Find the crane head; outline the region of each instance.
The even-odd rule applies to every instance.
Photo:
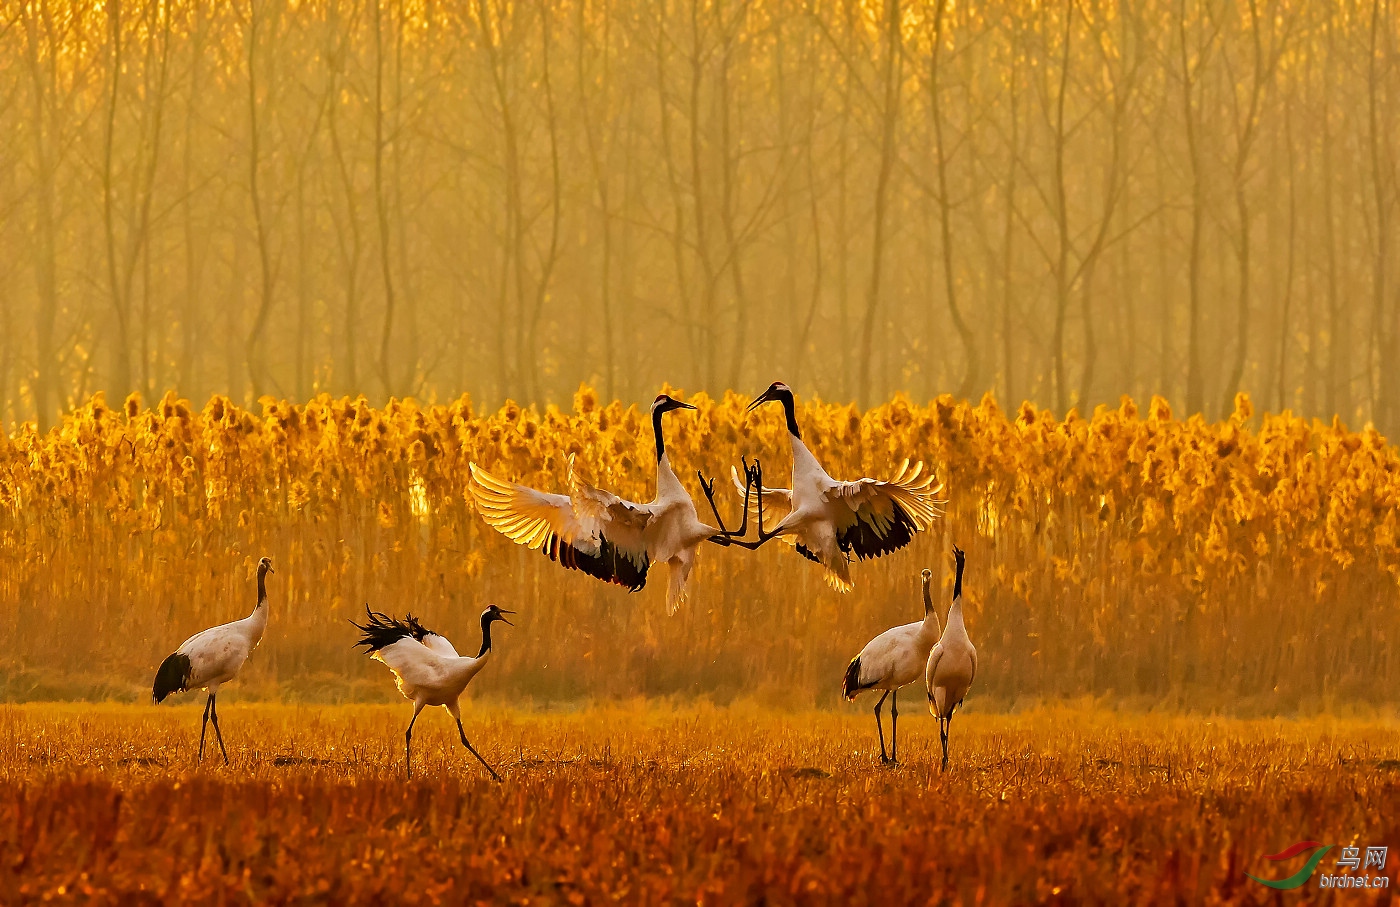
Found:
[[[749,405],[748,410],[752,410],[765,403],[789,400],[793,399],[793,393],[787,385],[779,381],[775,381],[758,397]]]
[[[500,621],[508,625],[513,626],[512,622],[507,619],[505,615],[517,613],[514,611],[502,609],[492,602],[482,613],[482,619],[483,623],[488,623],[494,621]]]
[[[931,581],[932,575],[932,571],[928,568],[924,568],[921,572],[922,581],[926,586]]]
[[[272,567],[272,563],[269,557],[263,556],[258,563],[258,568],[259,572],[271,573],[275,573]]]
[[[686,409],[695,410],[696,407],[673,398],[667,394],[664,393],[657,396],[652,405],[651,410],[653,414],[665,413],[677,409]]]
[[[965,552],[954,544],[952,547],[956,565],[960,570],[962,568],[965,562]]]

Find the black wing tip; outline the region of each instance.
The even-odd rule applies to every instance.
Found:
[[[402,620],[381,612],[374,611],[366,605],[366,624],[358,624],[353,620],[349,622],[363,635],[352,646],[365,646],[367,654],[372,654],[404,638],[412,638],[421,642],[427,635],[433,635],[433,631],[426,629],[417,618],[407,613]]]
[[[552,533],[541,549],[545,555],[567,569],[579,570],[585,574],[612,584],[622,586],[630,592],[640,591],[645,585],[650,562],[645,556],[640,567],[627,557],[620,554],[615,546],[605,538],[601,540],[599,554],[587,555]]]
[[[191,659],[185,654],[177,652],[167,657],[159,667],[153,684],[152,701],[158,704],[173,693],[186,691],[192,671]]]
[[[854,553],[858,560],[873,559],[898,550],[908,545],[919,530],[913,519],[897,502],[892,502],[893,518],[889,527],[883,535],[868,523],[858,519],[852,527],[838,536],[838,544],[843,553],[849,554]]]

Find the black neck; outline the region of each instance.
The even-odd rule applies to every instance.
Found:
[[[925,613],[927,615],[933,612],[933,603],[931,598],[930,585],[930,581],[926,580],[923,583],[923,597]]]
[[[787,428],[792,436],[800,439],[801,435],[795,415],[795,403],[793,394],[789,391],[783,391],[778,394],[784,408],[787,424]]]
[[[652,417],[657,459],[658,463],[665,454],[662,427],[662,417],[665,411],[660,407],[653,408]]]
[[[257,605],[260,606],[264,605],[266,600],[265,577],[267,571],[265,567],[260,566],[257,575]]]
[[[958,558],[956,565],[956,575],[953,596],[955,600],[961,597],[962,589],[962,580],[964,568],[964,559]]]
[[[482,641],[481,647],[477,657],[479,658],[485,655],[491,649],[491,628],[492,620],[491,616],[488,612],[481,617]]]

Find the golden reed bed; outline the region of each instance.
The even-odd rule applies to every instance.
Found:
[[[0,443],[0,691],[9,699],[79,696],[142,699],[158,659],[190,632],[246,613],[253,603],[248,571],[264,553],[275,559],[269,634],[238,684],[242,696],[325,700],[393,695],[379,671],[353,653],[347,620],[364,606],[416,613],[432,628],[466,641],[486,600],[520,610],[518,631],[502,633],[497,658],[475,692],[511,699],[699,695],[721,703],[739,695],[793,707],[836,704],[845,663],[874,632],[919,614],[918,570],[930,565],[948,593],[950,542],[968,550],[968,623],[983,660],[973,697],[993,702],[1087,694],[1202,708],[1305,710],[1393,700],[1400,674],[1395,652],[1400,456],[1377,432],[1254,412],[1244,395],[1228,421],[1177,420],[1161,399],[1061,419],[1027,404],[1014,413],[944,397],[922,406],[902,396],[867,411],[812,401],[798,404],[806,441],[836,477],[887,474],[906,456],[926,461],[946,483],[947,515],[905,551],[855,566],[853,594],[829,591],[816,567],[774,544],[759,552],[703,549],[687,606],[668,620],[661,581],[633,596],[567,571],[502,539],[478,520],[466,491],[468,461],[539,488],[562,489],[567,454],[597,485],[648,500],[655,466],[645,415],[582,387],[570,411],[518,407],[479,412],[467,398],[439,405],[318,397],[303,405],[266,399],[253,411],[216,396],[200,409],[171,395],[148,408],[134,397],[115,410],[95,398],[44,436],[25,428]],[[725,477],[741,455],[760,456],[772,483],[784,480],[789,458],[779,413],[744,414],[745,397],[701,395],[668,425],[668,452],[703,508],[694,471]],[[723,500],[737,519],[738,495]]]

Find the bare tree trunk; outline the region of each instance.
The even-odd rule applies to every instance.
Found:
[[[1003,403],[1010,408],[1016,401],[1012,322],[1012,311],[1014,296],[1013,270],[1015,259],[1014,236],[1016,181],[1020,151],[1019,131],[1020,127],[1019,106],[1019,25],[1013,17],[1008,26],[1010,33],[1010,63],[1007,75],[1008,83],[1010,130],[1002,230],[1002,274],[1001,337],[1003,368]]]
[[[539,0],[541,32],[542,78],[549,140],[551,185],[550,204],[550,230],[547,250],[542,257],[540,275],[536,285],[533,309],[530,320],[525,369],[533,388],[532,399],[542,399],[537,381],[536,352],[539,347],[539,327],[552,278],[559,254],[562,186],[556,112],[550,69],[553,42],[552,21],[552,7],[549,0]],[[610,385],[607,391],[609,399],[614,395]]]
[[[860,406],[871,406],[871,367],[873,338],[878,316],[885,249],[885,232],[889,185],[896,155],[896,139],[900,98],[899,62],[902,55],[902,40],[900,28],[901,11],[900,0],[885,0],[885,34],[883,88],[883,103],[881,111],[882,134],[879,167],[875,189],[870,279],[860,337],[857,397]]]
[[[1285,139],[1288,163],[1288,234],[1284,288],[1279,327],[1279,347],[1276,380],[1277,409],[1282,410],[1289,405],[1286,384],[1288,369],[1288,354],[1291,306],[1293,294],[1296,253],[1297,213],[1297,168],[1292,123],[1292,98],[1291,93],[1286,100],[1284,109]]]
[[[258,249],[261,282],[259,304],[245,344],[245,358],[254,396],[263,394],[268,382],[264,358],[260,346],[273,301],[273,277],[269,235],[263,207],[264,203],[259,183],[261,151],[261,135],[257,86],[257,61],[256,57],[260,19],[257,7],[258,0],[249,0],[249,11],[246,59],[248,70],[249,147],[248,166],[249,191]],[[271,104],[267,98],[262,101]]]
[[[1233,396],[1241,387],[1248,351],[1252,257],[1250,209],[1247,193],[1247,165],[1258,125],[1261,103],[1266,81],[1272,74],[1272,60],[1266,65],[1259,31],[1260,23],[1256,0],[1247,0],[1253,56],[1253,72],[1249,100],[1243,126],[1237,134],[1236,154],[1233,177],[1239,234],[1237,247],[1238,255],[1239,279],[1237,302],[1237,334],[1235,356],[1225,388],[1221,412],[1227,414],[1233,411]]]
[[[192,21],[188,94],[186,99],[181,194],[181,208],[184,243],[185,282],[181,321],[181,350],[178,370],[180,391],[193,396],[199,392],[195,378],[195,351],[199,344],[200,298],[203,258],[201,254],[205,241],[196,227],[193,201],[194,193],[192,178],[194,167],[194,127],[199,101],[206,23],[202,0],[191,0]]]
[[[1204,405],[1204,383],[1201,347],[1201,290],[1200,283],[1202,234],[1204,217],[1204,180],[1200,156],[1194,96],[1197,76],[1203,67],[1210,48],[1210,42],[1199,49],[1200,56],[1193,67],[1187,45],[1186,0],[1182,0],[1179,10],[1178,27],[1181,65],[1183,113],[1192,180],[1190,245],[1188,267],[1189,302],[1188,307],[1188,351],[1186,405],[1188,415],[1202,412]]]
[[[61,152],[61,136],[57,135],[59,113],[56,95],[58,88],[54,69],[58,55],[50,31],[48,53],[40,54],[41,33],[50,27],[52,12],[46,0],[24,7],[27,61],[33,83],[32,134],[36,173],[35,186],[35,276],[38,298],[34,311],[35,329],[35,361],[33,387],[33,400],[36,423],[40,431],[47,431],[57,411],[58,358],[55,343],[56,324],[59,307],[57,276],[57,229],[55,172]]]
[[[134,389],[131,380],[129,299],[123,291],[124,282],[119,275],[117,243],[114,221],[116,204],[113,165],[116,123],[121,74],[126,66],[122,58],[122,33],[121,0],[113,0],[107,5],[111,72],[103,151],[102,181],[104,230],[106,242],[109,287],[116,327],[113,355],[113,370],[109,383],[116,394],[124,396]]]
[[[1055,267],[1055,281],[1056,303],[1052,345],[1053,370],[1055,394],[1055,407],[1060,414],[1064,414],[1070,406],[1065,364],[1064,339],[1070,292],[1069,260],[1071,242],[1068,225],[1067,197],[1064,174],[1064,160],[1067,137],[1065,128],[1064,109],[1068,85],[1074,0],[1066,0],[1059,79],[1056,101],[1054,148],[1055,210],[1057,227],[1058,249]]]
[[[381,0],[372,0],[374,7],[373,27],[375,62],[374,85],[374,134],[373,177],[380,257],[380,270],[385,297],[378,358],[378,368],[380,380],[386,394],[393,395],[398,391],[392,376],[391,349],[395,310],[395,299],[391,260],[391,244],[389,206],[384,176],[384,153],[385,143],[383,90],[384,70]]]
[[[589,106],[584,60],[588,27],[584,20],[588,5],[586,0],[579,0],[577,7],[577,74],[582,124],[602,219],[601,242],[601,276],[599,289],[601,309],[604,369],[603,380],[605,394],[610,400],[615,394],[614,330],[612,322],[612,274],[613,256],[612,243],[613,217],[608,176],[603,166],[592,113]],[[680,237],[683,229],[679,194],[675,186],[674,169],[670,153],[669,114],[664,96],[661,100],[663,142],[666,147],[668,173],[671,177],[676,220],[673,252],[677,255],[678,279],[684,283]],[[611,51],[609,31],[605,27],[603,41],[604,66],[600,89],[606,110],[610,96],[610,68],[606,62]],[[661,56],[662,37],[658,32],[658,76],[664,76],[664,61]],[[658,83],[664,93],[664,81]]]
[[[1384,431],[1393,432],[1396,427],[1394,407],[1395,329],[1385,315],[1386,281],[1387,273],[1386,262],[1389,250],[1389,209],[1391,200],[1387,192],[1387,162],[1383,158],[1379,105],[1379,76],[1377,70],[1377,48],[1381,27],[1381,0],[1373,0],[1370,25],[1370,38],[1367,81],[1369,142],[1373,189],[1375,196],[1375,255],[1373,260],[1371,341],[1372,345],[1372,368],[1375,375],[1372,410],[1373,417]]]
[[[359,214],[353,173],[343,145],[339,125],[339,78],[344,71],[347,40],[342,41],[336,30],[340,24],[338,3],[332,2],[328,8],[328,30],[334,43],[326,50],[327,64],[330,71],[328,95],[328,128],[338,176],[345,200],[349,234],[348,244],[340,219],[336,217],[336,236],[344,270],[343,285],[344,289],[343,352],[345,371],[343,386],[349,391],[357,391],[359,387],[357,344],[359,325],[358,275],[362,252],[362,243]],[[352,22],[345,27],[354,27]]]

